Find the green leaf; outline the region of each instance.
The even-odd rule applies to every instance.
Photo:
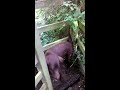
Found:
[[[78,21],[73,21],[73,30],[77,30],[78,26]]]
[[[73,24],[74,22],[75,27],[78,27],[78,21],[74,21]]]
[[[70,8],[73,12],[74,8],[71,6],[70,7]]]

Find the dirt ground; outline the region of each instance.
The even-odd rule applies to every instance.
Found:
[[[70,68],[67,67],[66,64],[62,64],[61,67],[61,74],[62,76],[61,81],[56,81],[51,77],[54,90],[85,90],[85,84],[84,77],[79,70],[78,64],[77,66],[74,65]],[[40,90],[39,89],[41,86],[42,82],[40,82],[37,87],[36,90]],[[69,84],[72,82],[72,85]]]
[[[65,64],[61,65],[62,79],[61,83],[60,81],[54,81],[52,78],[53,87],[57,89],[55,90],[85,90],[84,87],[85,87],[84,84],[84,77],[79,70],[79,67],[75,66],[73,66],[70,68],[66,67],[66,65]],[[73,83],[72,85],[67,84],[69,81]],[[65,88],[64,89],[60,87],[63,87],[69,87],[65,89]],[[77,80],[74,80],[74,78],[77,78],[79,79]],[[77,75],[79,74],[80,77],[78,78],[79,77]]]

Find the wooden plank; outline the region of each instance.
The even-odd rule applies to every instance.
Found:
[[[85,34],[85,24],[83,23],[81,23],[80,19],[79,22],[79,27]]]
[[[40,70],[41,72],[41,68],[39,63],[38,62],[36,55],[35,56],[35,66],[39,72]]]
[[[83,66],[84,76],[85,74],[85,65],[83,65]]]
[[[38,27],[37,28],[41,33],[44,32],[51,30],[53,30],[61,27],[66,24],[65,23],[64,21],[62,21],[55,23],[51,24]]]
[[[85,65],[81,64],[81,62],[79,62],[80,64],[80,69],[85,76]]]
[[[79,36],[77,36],[76,39],[77,39],[77,43],[83,54],[85,57],[85,47],[83,43],[81,41]],[[72,30],[73,32],[73,34],[77,35],[78,31],[76,30],[77,31]]]
[[[38,71],[41,71],[41,68],[38,62],[35,67],[36,67]]]
[[[53,42],[43,46],[44,50],[44,51],[56,45],[57,44],[62,43],[60,42],[65,42],[68,38],[69,37],[64,37],[66,38],[63,38]]]
[[[41,67],[39,63],[38,63],[34,66],[37,68],[38,72],[43,70],[41,68]],[[45,80],[44,75],[42,78],[42,81],[44,84]],[[35,54],[36,60],[38,59],[37,58]],[[37,62],[38,62],[39,61],[37,61]]]
[[[38,71],[42,71],[41,67],[40,66],[38,62],[36,66],[36,67]],[[45,81],[44,75],[41,80],[42,80],[43,84]]]
[[[35,66],[39,72],[40,70],[41,72],[41,68],[39,63],[38,62],[36,55],[35,56]]]
[[[35,56],[35,67],[37,65],[38,61],[36,57],[36,54]]]
[[[85,49],[83,43],[79,40],[79,37],[77,37],[77,44],[78,44],[80,49],[81,49],[81,51],[82,51],[83,55],[85,55]],[[85,65],[81,64],[81,62],[79,61],[79,64],[80,64],[80,69],[85,76]],[[76,32],[74,30],[70,30],[71,34],[72,37],[76,35],[77,31]],[[79,44],[78,43],[79,43]]]
[[[40,63],[44,77],[45,77],[47,87],[49,90],[53,90],[53,89],[50,77],[48,69],[45,58],[42,46],[40,40],[39,31],[37,29],[36,22],[35,25],[35,52],[38,62],[39,63]]]
[[[80,48],[83,54],[84,56],[85,54],[85,48],[84,44],[79,40],[81,39],[77,39],[79,48]]]
[[[42,74],[40,70],[35,77],[35,88],[39,82],[42,78]]]
[[[46,84],[44,82],[43,84],[39,90],[46,90]]]
[[[42,71],[41,67],[38,62],[35,67],[37,68],[38,72],[41,71]],[[42,80],[43,84],[45,81],[44,75],[41,80]]]

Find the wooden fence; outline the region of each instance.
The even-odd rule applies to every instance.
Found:
[[[71,30],[71,37],[76,36],[77,41],[77,45],[80,49],[82,52],[83,56],[82,60],[85,61],[85,47],[81,40],[80,39],[80,34],[79,36],[78,31],[82,32],[85,36],[85,24],[83,22],[82,24],[80,20],[79,22],[79,26],[78,30]],[[83,65],[80,61],[79,65],[80,63],[80,68],[83,74],[85,75],[85,65]],[[78,35],[77,36],[77,34],[78,34]]]
[[[39,89],[42,90],[47,90],[44,88],[47,88],[49,90],[53,90],[53,89],[49,73],[45,58],[44,53],[43,51],[48,49],[53,46],[61,42],[62,42],[66,41],[68,37],[66,37],[64,38],[51,43],[44,46],[41,45],[40,36],[39,37],[40,33],[45,32],[51,30],[53,30],[60,27],[60,26],[64,24],[64,22],[61,22],[53,24],[43,26],[41,27],[37,27],[35,23],[35,67],[37,68],[38,72],[36,76],[35,77],[35,88],[40,81],[41,79],[43,83],[43,84],[41,88]]]
[[[67,24],[63,21],[60,22],[51,24],[39,27],[38,28],[35,23],[35,66],[37,68],[38,72],[36,76],[35,77],[35,88],[40,81],[41,79],[43,83],[43,84],[40,89],[41,90],[47,90],[45,89],[49,90],[53,90],[53,89],[49,73],[45,58],[44,54],[44,50],[46,50],[50,48],[59,43],[66,41],[68,37],[66,37],[62,39],[56,41],[48,44],[44,46],[41,45],[40,36],[41,38],[40,33],[45,32],[51,30],[53,30],[59,28],[64,25],[65,25]],[[85,48],[83,44],[78,37],[77,39],[78,43],[77,41],[79,47],[81,50],[85,58]],[[80,62],[80,65],[83,71],[83,73],[85,73],[85,69],[84,64],[83,66]],[[81,30],[85,32],[84,27],[85,26],[81,24],[80,26],[79,24],[80,28],[82,28]],[[72,32],[75,33],[77,32]]]
[[[38,84],[41,80],[43,84],[42,85],[39,90],[53,90],[53,88],[51,80],[48,69],[45,58],[44,53],[44,51],[50,48],[59,43],[66,41],[68,37],[66,37],[62,39],[56,41],[48,44],[44,46],[42,46],[40,39],[41,35],[40,37],[40,33],[45,32],[47,31],[56,29],[62,27],[63,25],[67,25],[66,22],[62,21],[60,22],[51,24],[39,27],[38,28],[36,22],[35,25],[35,67],[37,68],[38,72],[36,76],[35,77],[35,86],[36,88]],[[44,7],[42,8],[46,7],[45,2],[46,4],[46,0],[37,0],[39,1],[35,1],[35,5],[36,3],[35,7],[36,9],[40,8]],[[78,37],[77,40],[78,45],[82,52],[84,56],[83,59],[85,59],[85,48],[83,44]],[[80,22],[79,23],[79,29],[83,31],[82,32],[86,33],[85,32],[85,25]],[[84,74],[85,72],[85,66],[80,63],[81,69],[83,72]],[[78,32],[71,32],[76,34]]]

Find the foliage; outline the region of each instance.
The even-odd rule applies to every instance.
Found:
[[[81,20],[79,21],[84,22],[85,19],[84,14],[85,16],[85,12],[80,12],[80,11],[76,4],[70,3],[66,3],[64,4],[66,8],[67,6],[69,10],[69,11],[66,15],[65,19],[63,20],[67,21],[68,21],[68,22],[72,27],[73,30],[76,30],[78,27],[78,20]]]
[[[63,21],[68,21],[69,24],[72,25],[73,29],[74,28],[78,27],[76,26],[77,24],[77,22],[75,21],[80,20],[83,22],[85,21],[85,12],[80,12],[80,11],[76,4],[74,4],[71,2],[64,2],[64,4],[56,10],[56,14],[48,17],[48,19],[46,23],[46,24],[50,24],[51,23],[60,21],[65,20]]]
[[[42,44],[43,46],[47,44],[56,40],[57,40],[57,37],[54,35],[53,34],[53,32],[44,32],[43,34],[42,32],[42,37],[41,38]],[[50,35],[51,35],[53,36],[49,36]]]
[[[84,65],[85,63],[85,61],[83,59],[83,55],[77,46],[76,39],[79,38],[78,36],[80,35],[80,39],[83,43],[85,46],[85,39],[83,34],[82,33],[78,34],[80,28],[78,27],[79,23],[78,24],[79,20],[84,23],[85,21],[85,10],[84,12],[80,12],[80,11],[76,4],[74,4],[70,2],[68,3],[64,3],[64,5],[62,5],[70,11],[66,13],[65,16],[64,21],[68,21],[67,22],[76,33],[75,37],[74,38],[75,42],[74,40],[74,46],[75,50],[74,51],[74,55],[76,52],[77,56],[80,56],[80,58],[78,57],[75,58],[76,61],[76,58],[80,60]]]
[[[47,44],[55,41],[63,37],[60,37],[60,33],[64,32],[66,28],[67,27],[62,27],[64,28],[59,28],[55,30],[51,30],[47,32],[43,32],[41,36],[41,41],[43,42],[41,42],[43,46]]]
[[[80,24],[78,22],[79,20],[84,23],[85,21],[85,10],[84,12],[80,12],[80,11],[76,4],[74,4],[71,2],[64,2],[64,4],[56,10],[56,14],[48,17],[46,24],[49,24],[64,20],[64,21],[68,21],[67,22],[71,27],[73,30],[78,30],[79,29],[78,25]],[[84,40],[85,41],[83,37],[82,40],[85,44]]]
[[[77,32],[74,40],[76,40],[76,38],[79,38],[79,37],[76,36],[80,35],[80,38],[80,39],[83,43],[85,46],[85,39],[83,34],[82,33],[78,34],[78,33],[80,29],[78,26],[79,26],[79,21],[83,23],[85,23],[85,11],[81,12],[78,6],[69,1],[70,2],[63,2],[65,3],[61,6],[55,9],[55,12],[56,13],[52,14],[47,13],[46,15],[45,11],[43,12],[42,10],[37,13],[42,15],[40,16],[44,16],[42,17],[47,19],[46,20],[44,24],[49,24],[61,21],[63,20],[67,22],[72,29],[76,32]],[[60,33],[64,33],[66,29],[64,26],[55,30],[53,30],[46,32],[42,33],[41,41],[42,39],[42,45],[44,45],[57,40],[61,38],[60,35]],[[81,58],[80,60],[84,63],[86,62],[82,61],[83,56],[80,50],[78,49],[76,47],[76,41],[74,41],[75,46],[75,50],[76,49],[74,53],[77,53],[77,55],[82,55],[80,56]]]
[[[45,24],[44,23],[43,16],[44,18],[44,10],[42,9],[38,9],[36,10],[35,11],[35,21],[36,21],[38,26]]]

